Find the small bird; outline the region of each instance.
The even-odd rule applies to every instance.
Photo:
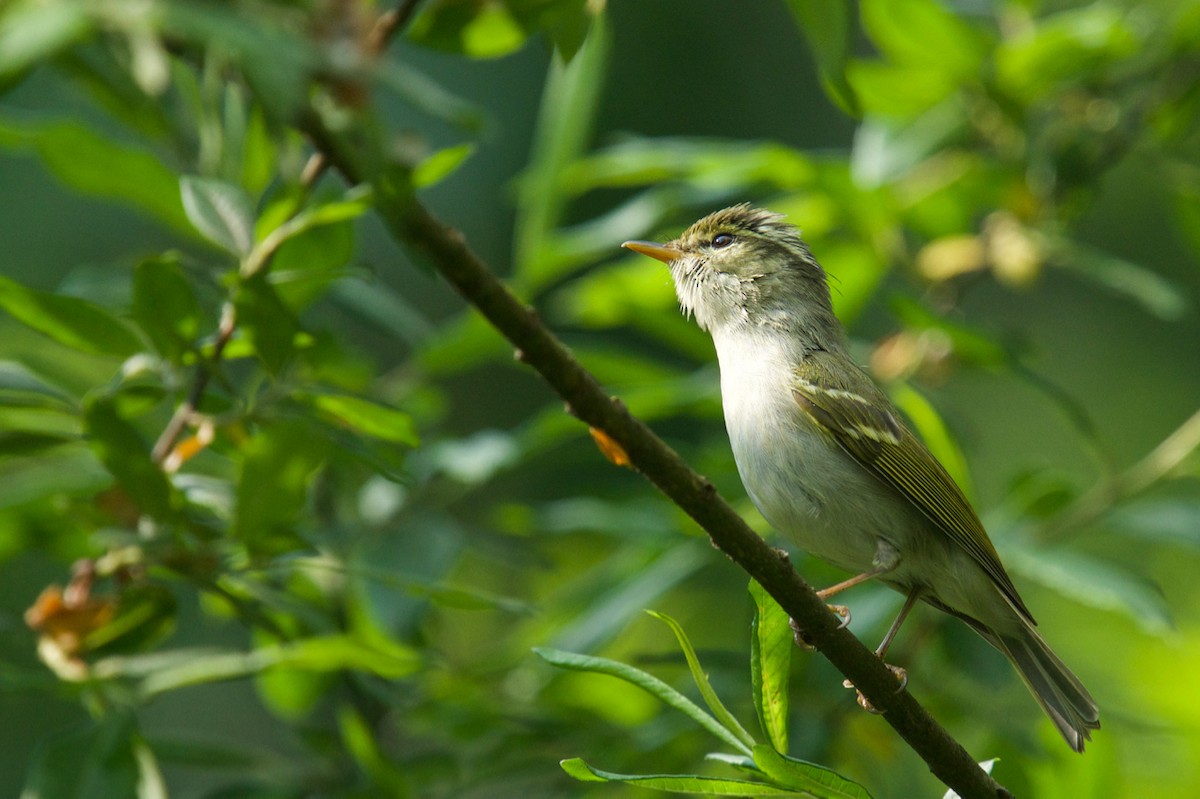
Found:
[[[667,245],[633,240],[622,246],[668,264],[682,310],[711,334],[718,356],[724,417],[739,475],[751,499],[769,523],[802,549],[856,576],[818,593],[825,598],[874,577],[907,596],[904,606],[876,652],[881,658],[917,599],[963,620],[1010,661],[1071,748],[1080,753],[1092,730],[1100,728],[1097,705],[1080,681],[1046,645],[971,505],[947,471],[906,425],[886,395],[849,356],[844,328],[834,314],[826,274],[794,228],[781,215],[742,204],[710,214]]]

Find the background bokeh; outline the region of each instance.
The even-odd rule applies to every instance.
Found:
[[[572,756],[617,773],[735,773],[703,758],[721,743],[649,695],[610,677],[555,670],[530,652],[544,646],[624,660],[695,694],[673,634],[643,608],[669,613],[687,630],[719,695],[751,727],[747,577],[711,547],[698,528],[633,472],[612,466],[534,373],[419,259],[399,246],[370,212],[297,238],[270,274],[296,336],[275,364],[261,333],[237,334],[202,411],[215,422],[215,441],[175,474],[173,515],[155,515],[90,409],[111,407],[148,448],[172,415],[238,282],[238,257],[171,223],[170,198],[123,162],[106,171],[84,144],[53,135],[56,124],[153,156],[169,171],[237,184],[260,221],[293,198],[306,143],[261,86],[365,86],[364,126],[403,161],[471,144],[470,157],[419,195],[534,307],[586,365],[770,537],[740,487],[724,435],[714,357],[706,336],[678,314],[666,270],[618,249],[623,239],[671,237],[704,212],[745,200],[789,214],[835,280],[835,300],[860,355],[967,489],[1047,638],[1097,697],[1104,726],[1082,757],[1069,753],[1002,658],[960,624],[921,609],[891,651],[916,697],[1019,797],[1192,797],[1200,787],[1200,584],[1200,460],[1196,455],[1200,382],[1200,2],[753,2],[427,2],[374,68],[338,74],[353,27],[374,15],[373,3],[150,3],[139,18],[102,4],[25,0],[0,9],[0,174],[0,275],[17,284],[84,300],[129,323],[146,351],[131,358],[75,345],[20,316],[25,295],[0,288],[0,676],[0,794],[120,796],[138,774],[158,773],[171,796],[623,796],[643,789],[573,782],[557,765]],[[941,796],[943,789],[883,722],[859,710],[828,663],[800,652],[792,659],[791,755],[832,767],[882,797]],[[48,584],[65,584],[79,559],[101,559],[95,595],[115,598],[129,629],[77,657],[111,668],[89,683],[45,667],[22,615]],[[135,266],[171,250],[196,298],[198,324],[187,347],[167,352],[135,305]],[[371,418],[332,425],[313,396],[362,397],[408,419],[419,440],[372,433]],[[847,593],[856,632],[873,646],[902,598],[872,585]],[[273,668],[217,659],[335,636],[342,650]],[[816,586],[844,576],[796,552],[795,565]],[[252,59],[254,36],[269,31],[280,58]],[[328,175],[310,202],[336,203],[345,188]],[[289,47],[321,65],[292,75]],[[266,541],[244,519],[274,526]],[[116,551],[132,565],[106,572]],[[161,668],[169,689],[146,688]]]

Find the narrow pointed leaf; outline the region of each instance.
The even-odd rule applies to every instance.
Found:
[[[715,778],[692,775],[631,775],[614,773],[595,768],[578,758],[561,761],[560,765],[567,774],[582,782],[619,782],[667,792],[709,796],[755,797],[760,796],[811,796],[807,793],[768,784],[743,780]]]
[[[669,626],[675,635],[688,663],[692,676],[698,687],[702,697],[717,720],[746,746],[751,747],[755,746],[755,740],[728,710],[714,691],[700,664],[694,649],[681,626],[672,618],[664,614],[647,610],[648,614],[662,621]]]
[[[773,782],[804,792],[820,799],[870,799],[870,794],[864,787],[823,766],[785,756],[765,744],[754,747],[753,755],[755,763]]]
[[[715,736],[739,751],[749,755],[751,750],[714,718],[681,693],[657,678],[635,667],[605,658],[540,647],[533,650],[539,657],[553,665],[571,670],[608,675],[624,680],[648,692],[672,707],[686,714]]]
[[[778,604],[757,582],[751,580],[750,591],[755,603],[756,611],[752,626],[751,649],[751,666],[755,705],[762,728],[776,751],[788,752],[789,679],[791,658],[794,642],[788,616]]]

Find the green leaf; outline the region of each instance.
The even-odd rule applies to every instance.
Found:
[[[234,254],[243,257],[249,255],[254,243],[254,219],[249,200],[237,186],[217,180],[186,175],[179,179],[179,184],[183,207],[191,224],[209,241]]]
[[[0,121],[0,145],[6,141],[33,146],[50,171],[67,185],[81,192],[122,201],[182,232],[195,235],[183,209],[178,187],[178,178],[154,156],[142,150],[113,142],[77,123],[63,122],[41,125],[20,124],[10,121]]]
[[[413,170],[412,181],[415,188],[425,188],[436,184],[454,172],[469,157],[474,153],[477,145],[468,142],[439,150],[421,161]]]
[[[267,369],[273,374],[278,374],[288,365],[295,348],[295,340],[300,331],[299,325],[290,309],[285,305],[264,272],[260,272],[253,277],[242,282],[235,296],[235,304],[239,328]]]
[[[75,404],[71,397],[36,374],[27,365],[13,361],[0,361],[0,406],[7,405],[60,408],[75,408]]]
[[[0,509],[23,505],[57,495],[78,496],[90,496],[112,485],[112,476],[101,464],[88,446],[82,443],[70,443],[46,447],[25,455],[0,458]]]
[[[119,415],[111,398],[99,398],[89,403],[84,414],[85,428],[92,449],[103,464],[144,513],[159,519],[169,518],[173,513],[172,487],[163,471],[151,458],[149,446],[135,427]]]
[[[852,50],[852,36],[854,28],[852,4],[846,0],[788,0],[787,3],[813,50],[826,92],[844,112],[857,117],[860,113],[856,96],[846,77],[846,65]]]
[[[254,553],[268,553],[288,551],[299,546],[292,526],[304,509],[307,501],[309,484],[325,460],[328,443],[322,436],[313,434],[312,426],[301,420],[287,420],[264,427],[245,443],[236,491],[237,511],[232,533]]]
[[[1123,613],[1150,634],[1162,636],[1174,629],[1171,609],[1160,589],[1148,581],[1117,565],[1078,552],[1055,548],[1037,548],[1020,547],[1004,551],[1005,559],[1012,571],[1085,605],[1101,609]]]
[[[752,747],[756,744],[753,738],[723,704],[713,689],[700,664],[694,649],[682,627],[672,618],[664,614],[648,610],[648,614],[667,624],[675,635],[684,654],[693,678],[699,689],[702,697],[717,720],[731,733],[747,747]]]
[[[802,791],[819,799],[871,799],[869,792],[861,785],[845,778],[829,768],[780,754],[768,745],[754,746],[753,755],[755,764],[775,783]]]
[[[126,713],[110,712],[101,719],[54,734],[43,742],[32,763],[22,796],[28,799],[126,799],[139,796],[140,770],[135,750],[137,740],[133,717]]]
[[[981,30],[964,22],[962,16],[955,14],[935,0],[859,0],[863,27],[882,53],[892,62],[899,65],[929,67],[949,76],[957,83],[964,80],[978,79],[984,58],[990,50],[988,39]]]
[[[749,588],[756,610],[751,630],[751,673],[755,704],[761,727],[774,748],[780,752],[788,752],[789,685],[791,656],[795,644],[789,618],[775,600],[756,581],[751,580]]]
[[[743,780],[716,778],[692,775],[633,775],[613,773],[595,768],[578,758],[562,760],[559,764],[567,774],[582,782],[619,782],[667,792],[712,796],[750,797],[763,796],[812,796],[810,794],[768,784]]]
[[[746,745],[714,718],[686,697],[659,679],[635,667],[605,658],[566,652],[561,650],[539,647],[532,650],[541,658],[551,664],[565,669],[609,675],[626,681],[648,692],[670,706],[686,714],[712,734],[738,751],[749,755],[751,750]]]
[[[518,281],[524,288],[534,290],[559,277],[545,251],[554,228],[560,223],[566,208],[566,197],[560,186],[559,176],[567,166],[584,152],[590,139],[601,94],[602,82],[609,50],[610,39],[605,16],[594,17],[587,37],[578,55],[568,64],[558,57],[553,58],[543,95],[530,164],[519,185],[518,212],[514,234],[514,259]]]
[[[0,307],[21,322],[66,346],[89,354],[108,355],[126,358],[142,350],[142,344],[126,323],[99,306],[82,299],[29,289],[6,277],[0,276]]]
[[[397,643],[376,641],[367,642],[345,634],[303,639],[292,643],[263,646],[248,652],[238,652],[186,649],[126,657],[115,656],[102,659],[94,663],[93,676],[99,679],[138,679],[141,696],[146,699],[181,688],[253,676],[269,669],[286,668],[324,673],[348,670],[368,672],[387,679],[398,679],[412,674],[421,667],[420,657],[412,650]]]
[[[348,395],[325,393],[308,395],[303,399],[330,421],[359,433],[386,441],[414,447],[420,445],[411,416],[405,412],[362,398]]]
[[[83,4],[68,3],[15,2],[0,13],[0,89],[8,81],[83,39],[91,32],[91,22]]]
[[[1195,551],[1200,551],[1200,497],[1164,497],[1144,499],[1116,508],[1101,521],[1104,528],[1127,536],[1183,546]]]
[[[200,334],[201,312],[195,296],[175,257],[166,256],[146,259],[135,267],[133,289],[133,316],[161,354],[178,363]]]
[[[1105,65],[1119,61],[1137,52],[1141,42],[1128,9],[1098,2],[1043,17],[1034,24],[1023,26],[1018,34],[1004,40],[995,50],[995,75],[1000,86],[1023,104],[1031,104],[1072,82],[1085,83],[1102,72]]]
[[[1109,291],[1137,303],[1146,311],[1165,321],[1178,321],[1190,307],[1187,297],[1181,287],[1144,266],[1093,248],[1078,244],[1065,239],[1058,239],[1050,245],[1050,254],[1058,265],[1065,267],[1072,273]]]

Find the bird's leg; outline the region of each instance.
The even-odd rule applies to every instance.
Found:
[[[921,594],[922,586],[916,586],[910,590],[900,611],[879,645],[875,651],[875,655],[883,660],[893,640]],[[888,664],[885,660],[884,665],[895,675],[900,683],[897,692],[904,690],[907,684],[907,671],[901,667]],[[858,704],[870,712],[878,714],[879,712],[862,693],[856,689]],[[843,686],[849,688],[855,687],[850,680],[845,680]]]
[[[880,538],[877,543],[877,549],[872,561],[873,568],[816,592],[818,597],[825,599],[893,570],[897,567],[900,561],[900,555],[893,545]],[[794,620],[789,619],[797,646],[810,651],[814,648]],[[829,609],[841,618],[840,629],[848,626],[851,620],[851,613],[846,605],[828,604]]]

